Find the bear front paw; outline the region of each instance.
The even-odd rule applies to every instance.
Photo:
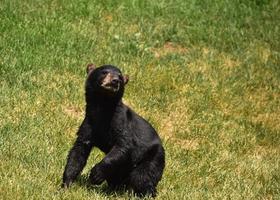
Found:
[[[105,179],[104,173],[102,172],[101,168],[97,163],[96,167],[95,165],[91,171],[89,178],[90,183],[96,185],[100,185]]]

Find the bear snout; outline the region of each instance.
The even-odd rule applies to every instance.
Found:
[[[113,79],[112,77],[111,84],[117,86],[119,83],[120,85],[120,79],[118,77],[114,77]]]
[[[113,73],[107,73],[101,84],[101,86],[105,89],[113,92],[117,92],[119,90],[121,81],[118,75],[114,75]]]

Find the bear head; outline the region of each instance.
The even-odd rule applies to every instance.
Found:
[[[126,75],[122,75],[122,73],[118,67],[111,65],[104,65],[96,68],[94,64],[89,64],[87,67],[87,73],[88,75],[86,83],[86,96],[89,100],[90,101],[93,99],[100,99],[105,100],[103,99],[120,100],[122,97],[124,92],[124,88],[126,84],[128,81],[128,76]]]

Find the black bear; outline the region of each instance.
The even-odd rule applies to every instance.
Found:
[[[68,187],[78,176],[86,164],[90,152],[93,147],[97,147],[106,154],[102,161],[95,165],[92,169],[89,176],[89,183],[98,185],[106,180],[109,187],[115,189],[121,187],[132,189],[136,195],[142,197],[146,195],[156,196],[156,187],[162,176],[165,163],[165,153],[159,137],[156,131],[148,122],[133,111],[121,101],[123,97],[125,84],[128,82],[128,77],[122,75],[121,71],[116,67],[111,65],[104,65],[97,68],[91,63],[87,69],[88,76],[86,82],[86,110],[85,117],[78,131],[76,140],[72,148],[69,153],[63,177],[63,187]]]

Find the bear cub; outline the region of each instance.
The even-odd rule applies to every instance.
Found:
[[[68,155],[67,162],[63,176],[63,187],[69,187],[75,180],[86,164],[89,155],[92,148],[96,147],[105,153],[105,157],[90,170],[89,181],[92,184],[98,185],[105,181],[111,189],[126,188],[133,191],[136,195],[142,197],[148,195],[156,197],[156,187],[162,176],[165,163],[165,153],[159,137],[156,131],[147,121],[137,114],[122,102],[125,86],[128,81],[128,77],[123,75],[117,67],[110,65],[106,65],[96,68],[93,64],[89,64],[87,68],[87,77],[85,89],[86,105],[85,117],[77,133],[77,138]]]

